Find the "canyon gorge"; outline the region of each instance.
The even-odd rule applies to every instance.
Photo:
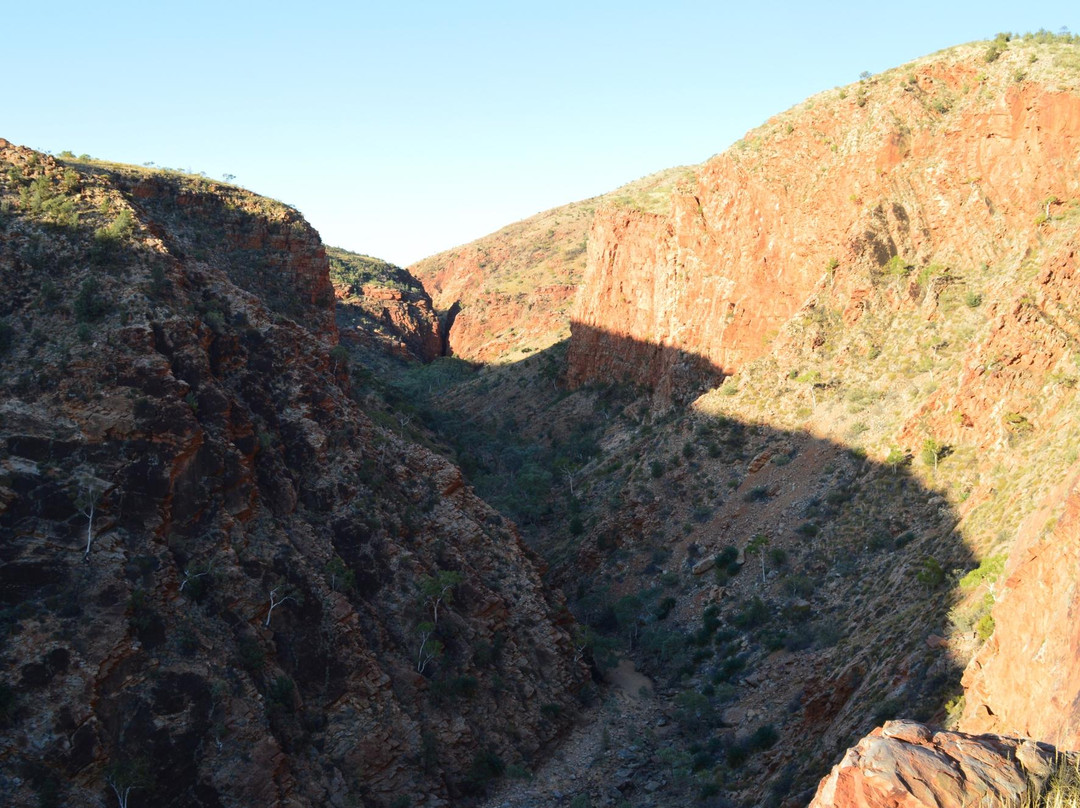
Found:
[[[334,806],[916,806],[1034,799],[1072,765],[1080,737],[1080,42],[1043,34],[961,45],[815,96],[777,115],[704,164],[659,172],[599,197],[556,208],[405,269],[327,246],[295,208],[204,177],[48,154],[0,141],[0,731],[0,789],[10,805]]]

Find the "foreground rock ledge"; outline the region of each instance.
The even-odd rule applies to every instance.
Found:
[[[824,808],[828,806],[870,808],[915,808],[920,805],[935,808],[961,808],[967,806],[1017,805],[1030,791],[1041,792],[1054,767],[1056,750],[1048,745],[1029,740],[990,735],[973,735],[932,730],[924,725],[910,721],[891,721],[876,729],[847,751],[843,759],[820,784],[810,808]]]

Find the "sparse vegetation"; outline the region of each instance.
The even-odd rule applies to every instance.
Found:
[[[101,284],[96,278],[90,277],[83,281],[74,302],[73,308],[77,321],[85,323],[92,323],[101,319],[111,311],[112,306],[105,294]]]

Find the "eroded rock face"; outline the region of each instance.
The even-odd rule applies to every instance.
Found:
[[[1033,741],[989,735],[976,736],[949,732],[935,732],[924,725],[908,721],[890,721],[870,734],[847,752],[843,759],[821,783],[810,806],[816,808],[964,808],[974,805],[1016,805],[1031,791],[1038,793],[1051,773],[1055,750],[1050,746]]]
[[[967,668],[963,681],[966,697],[961,726],[968,731],[1022,733],[1072,750],[1080,747],[1080,544],[1080,472],[1075,465],[1022,527],[993,610],[995,632]]]
[[[915,62],[906,81],[888,75],[868,80],[850,95],[824,94],[776,118],[700,168],[694,191],[674,193],[666,216],[599,209],[590,234],[588,261],[572,316],[569,380],[576,385],[591,380],[655,384],[669,372],[670,355],[692,354],[726,375],[766,352],[777,331],[822,283],[848,317],[857,317],[859,302],[868,292],[867,279],[881,273],[894,255],[918,266],[931,260],[959,269],[1016,253],[1037,239],[1039,214],[1080,193],[1076,156],[1080,143],[1080,95],[1037,80],[1017,84],[986,65],[977,48],[960,48],[954,55]],[[982,74],[986,92],[973,92]]]
[[[338,320],[342,340],[384,349],[402,358],[410,358],[428,362],[442,355],[444,350],[440,321],[433,308],[430,297],[422,289],[411,291],[376,285],[365,285],[356,290],[343,290],[338,307]]]
[[[446,353],[471,361],[494,362],[504,360],[521,349],[540,350],[567,336],[569,313],[584,260],[583,241],[589,218],[571,209],[561,220],[551,212],[533,217],[478,241],[420,261],[409,268],[431,294],[436,309],[442,314],[456,306],[458,311],[446,336]],[[560,248],[573,245],[568,253]]]
[[[441,315],[456,305],[460,311],[447,335],[448,353],[470,361],[491,362],[517,361],[525,354],[545,349],[569,337],[570,313],[585,265],[586,242],[596,206],[605,203],[641,210],[666,209],[671,189],[690,175],[687,168],[674,168],[645,177],[605,195],[542,212],[475,241],[419,261],[409,269],[428,289]]]
[[[83,806],[112,800],[107,778],[135,778],[139,803],[184,806],[387,805],[403,794],[426,806],[477,793],[498,766],[534,759],[568,725],[587,674],[569,639],[570,619],[559,596],[544,592],[537,565],[510,525],[464,486],[457,467],[373,424],[350,395],[346,368],[330,356],[336,337],[326,259],[317,235],[292,210],[245,192],[194,178],[95,164],[67,165],[0,140],[0,287],[0,624],[5,642],[0,662],[0,790],[9,806],[32,806],[57,789],[64,805]],[[436,610],[418,584],[453,572],[453,588]]]

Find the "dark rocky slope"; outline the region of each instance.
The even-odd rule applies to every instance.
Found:
[[[337,341],[327,260],[317,235],[294,210],[240,190],[199,179],[98,163],[61,162],[0,140],[0,559],[0,789],[7,805],[94,805],[113,800],[112,787],[135,786],[131,803],[184,806],[437,804],[475,794],[504,766],[534,759],[563,730],[587,675],[567,635],[569,619],[559,598],[543,591],[538,568],[507,522],[472,494],[453,465],[372,422],[350,396],[346,365],[332,349]],[[420,588],[441,577],[447,587],[438,606]]]

